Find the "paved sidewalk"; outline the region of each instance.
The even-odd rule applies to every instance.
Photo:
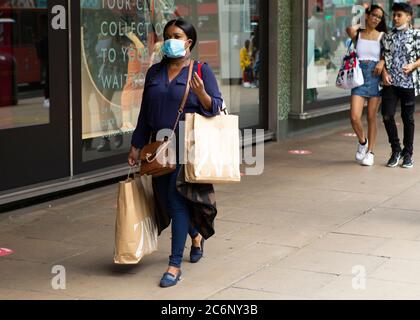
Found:
[[[216,235],[205,243],[205,257],[195,266],[187,261],[190,244],[188,240],[183,267],[184,278],[176,287],[165,289],[158,288],[159,280],[167,265],[170,241],[169,228],[159,239],[159,251],[145,258],[138,266],[129,267],[112,265],[117,186],[113,185],[0,215],[0,247],[13,249],[15,253],[0,258],[0,299],[420,299],[420,152],[417,153],[418,165],[411,170],[384,167],[390,153],[383,126],[379,121],[379,136],[375,167],[361,167],[353,161],[356,148],[355,138],[340,135],[351,131],[349,126],[280,142],[266,144],[265,169],[263,176],[246,176],[240,185],[216,187],[219,213],[216,223]],[[66,290],[53,290],[51,284],[54,275],[51,268],[60,264],[66,268]],[[313,154],[305,156],[288,154],[288,149],[310,149]],[[420,136],[417,132],[417,146]]]

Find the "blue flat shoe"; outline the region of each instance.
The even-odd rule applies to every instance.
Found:
[[[203,236],[200,243],[200,247],[197,247],[191,246],[190,255],[190,261],[191,263],[195,263],[199,261],[202,258],[203,254],[204,238]]]
[[[177,284],[181,279],[181,272],[180,270],[177,276],[176,276],[168,272],[164,273],[163,276],[160,281],[160,287],[164,288],[173,286]]]

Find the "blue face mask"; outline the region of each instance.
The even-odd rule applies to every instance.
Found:
[[[185,42],[184,40],[172,39],[167,39],[169,40],[165,40],[163,47],[162,45],[162,50],[163,54],[169,58],[180,58],[185,56],[186,55]]]

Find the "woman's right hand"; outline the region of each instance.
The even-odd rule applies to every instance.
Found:
[[[132,167],[137,165],[138,164],[139,154],[139,149],[136,148],[132,146],[129,153],[128,158],[128,164]]]

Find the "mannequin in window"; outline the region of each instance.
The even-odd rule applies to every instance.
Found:
[[[126,29],[126,36],[131,42],[127,48],[127,57],[128,61],[127,76],[127,81],[123,89],[121,100],[122,112],[122,122],[121,131],[132,131],[136,128],[132,123],[132,116],[133,108],[139,107],[141,103],[142,87],[142,61],[145,50],[145,46],[135,34],[132,30]]]

